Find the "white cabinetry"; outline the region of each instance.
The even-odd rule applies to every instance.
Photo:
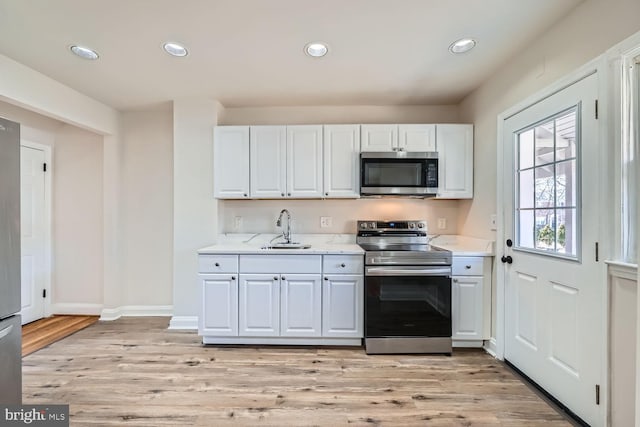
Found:
[[[250,193],[249,136],[249,127],[245,126],[221,126],[214,129],[214,197],[225,199],[241,199],[248,198]]]
[[[250,133],[251,197],[256,198],[322,198],[322,126],[309,125],[311,126],[251,126]]]
[[[280,278],[271,274],[242,274],[240,278],[239,303],[239,336],[278,336],[280,329]]]
[[[359,160],[360,146],[360,125],[325,125],[323,130],[324,162],[324,197],[335,198],[359,198],[359,178],[360,164]]]
[[[489,339],[490,313],[489,308],[491,303],[490,298],[491,268],[491,257],[468,257],[454,256],[452,264],[452,338],[457,346],[481,346],[484,339]]]
[[[202,287],[201,315],[199,319],[199,335],[238,336],[238,284],[237,280],[238,255],[223,255],[219,256],[201,255],[199,259],[199,269]]]
[[[280,332],[280,336],[299,337],[316,337],[321,336],[322,316],[322,299],[320,275],[298,274],[287,274],[281,276],[281,308],[280,312],[281,318],[280,323],[281,327]]]
[[[324,277],[322,291],[322,335],[326,337],[346,337],[359,338],[363,337],[364,301],[364,280],[363,276],[364,260],[362,256],[354,255],[324,255],[323,260],[323,269]]]
[[[323,136],[321,125],[301,125],[299,126],[286,126],[286,133],[287,142],[286,147],[286,179],[287,197],[298,198],[322,198],[323,172],[322,150]]]
[[[432,124],[409,124],[405,125],[362,125],[361,130],[362,134],[361,145],[362,152],[371,151],[376,152],[405,151],[423,152],[436,150],[436,125]]]
[[[200,254],[198,259],[203,295],[199,332],[205,344],[293,344],[360,345],[363,334],[364,281],[363,280],[363,255],[275,255],[271,254],[221,255]],[[220,270],[232,270],[229,274]]]
[[[286,126],[251,126],[250,129],[250,193],[252,198],[285,198],[286,186]]]
[[[439,187],[437,197],[447,199],[464,199],[473,197],[473,124],[437,124],[436,129],[436,142],[439,161]]]

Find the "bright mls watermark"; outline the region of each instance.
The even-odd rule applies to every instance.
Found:
[[[0,427],[11,426],[22,426],[24,425],[46,427],[69,427],[69,405],[0,405]]]

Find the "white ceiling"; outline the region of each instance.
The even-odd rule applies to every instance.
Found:
[[[219,100],[224,106],[334,105],[429,105],[457,103],[486,79],[512,56],[583,0],[181,0],[0,0],[0,53],[43,73],[91,97],[121,110],[149,108],[180,97],[204,96]],[[455,39],[470,36],[478,40],[476,50],[454,57],[447,48]],[[305,43],[318,40],[329,43],[330,53],[324,59],[314,59],[302,54]],[[87,45],[100,53],[99,61],[87,61],[74,56],[67,50],[71,44]],[[170,58],[161,48],[164,41],[179,41],[188,47],[190,55],[185,58]]]

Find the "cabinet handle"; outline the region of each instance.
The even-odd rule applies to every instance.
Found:
[[[467,269],[471,269],[471,265],[466,265],[465,268]]]
[[[283,193],[281,193],[281,196],[283,197],[286,195]]]
[[[219,267],[220,265],[217,261],[215,264],[215,267]]]
[[[232,276],[231,279],[233,281],[237,280],[236,279],[235,276]]]
[[[246,193],[244,193],[244,197],[248,197],[248,194]]]
[[[329,280],[328,277],[324,277],[324,280],[327,281]]]
[[[291,193],[286,194],[289,196],[291,196]]]
[[[343,263],[340,265],[342,268],[346,267],[345,263]]]
[[[285,281],[286,279],[286,277],[282,276],[282,280]]]
[[[326,191],[325,196],[329,196],[329,193],[327,192]]]
[[[453,279],[454,284],[455,283],[458,283],[458,279]]]
[[[278,277],[274,277],[273,280],[276,281],[278,280]]]

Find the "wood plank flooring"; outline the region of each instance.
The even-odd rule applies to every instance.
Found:
[[[402,426],[570,426],[566,420],[525,385],[503,364],[480,350],[455,350],[452,357],[437,355],[401,355],[367,356],[361,348],[261,347],[203,346],[195,332],[167,330],[168,318],[124,318],[111,322],[99,322],[37,352],[23,358],[23,400],[25,404],[70,404],[71,425],[142,426],[215,426],[238,425],[304,426],[377,425]]]
[[[98,316],[60,315],[56,315],[29,323],[22,326],[22,355],[23,357],[47,346],[54,342],[66,337],[98,321]]]

